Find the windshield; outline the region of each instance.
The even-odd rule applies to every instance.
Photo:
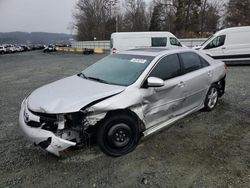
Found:
[[[86,79],[90,79],[101,82],[110,84],[126,86],[133,84],[141,74],[154,58],[153,56],[142,56],[138,55],[120,54],[115,54],[106,57],[100,60],[88,68],[83,71],[82,73]]]

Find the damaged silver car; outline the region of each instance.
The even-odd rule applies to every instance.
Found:
[[[86,137],[95,137],[98,145],[103,152],[112,156],[120,156],[131,152],[137,145],[141,136],[147,136],[171,124],[193,112],[203,109],[209,111],[215,107],[219,98],[224,94],[225,86],[226,67],[223,62],[212,59],[206,55],[190,49],[183,49],[169,50],[165,48],[144,48],[125,51],[114,55],[107,56],[78,74],[63,79],[44,86],[34,91],[22,102],[21,109],[19,116],[19,123],[23,131],[32,143],[41,147],[49,152],[59,156],[62,151],[73,146],[83,145],[86,141]]]

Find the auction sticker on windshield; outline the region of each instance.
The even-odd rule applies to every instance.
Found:
[[[135,63],[142,63],[142,64],[146,62],[148,60],[144,59],[141,59],[133,58],[129,61]]]

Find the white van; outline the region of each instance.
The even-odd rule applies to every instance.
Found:
[[[239,62],[244,63],[244,61],[246,62],[250,60],[250,26],[247,26],[243,27],[234,27],[221,30],[216,33],[212,36],[207,39],[200,47],[195,47],[195,49],[197,49],[201,50],[207,54],[215,59],[219,59],[223,61],[227,62],[227,64],[233,64]]]
[[[172,33],[168,32],[115,32],[117,33],[112,33],[111,38],[111,43],[110,48],[111,46],[111,54],[130,49],[145,47],[158,47],[177,48],[182,47],[182,45],[179,41]]]

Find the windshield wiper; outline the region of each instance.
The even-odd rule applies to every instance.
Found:
[[[84,73],[83,73],[76,74],[80,77],[83,78],[97,81],[103,83],[108,83],[108,82],[99,78],[91,77],[86,76]]]
[[[76,75],[80,77],[83,78],[88,79],[88,78],[84,73],[80,73]]]
[[[97,81],[103,83],[108,83],[108,82],[99,78],[91,77],[86,77],[89,79]]]

